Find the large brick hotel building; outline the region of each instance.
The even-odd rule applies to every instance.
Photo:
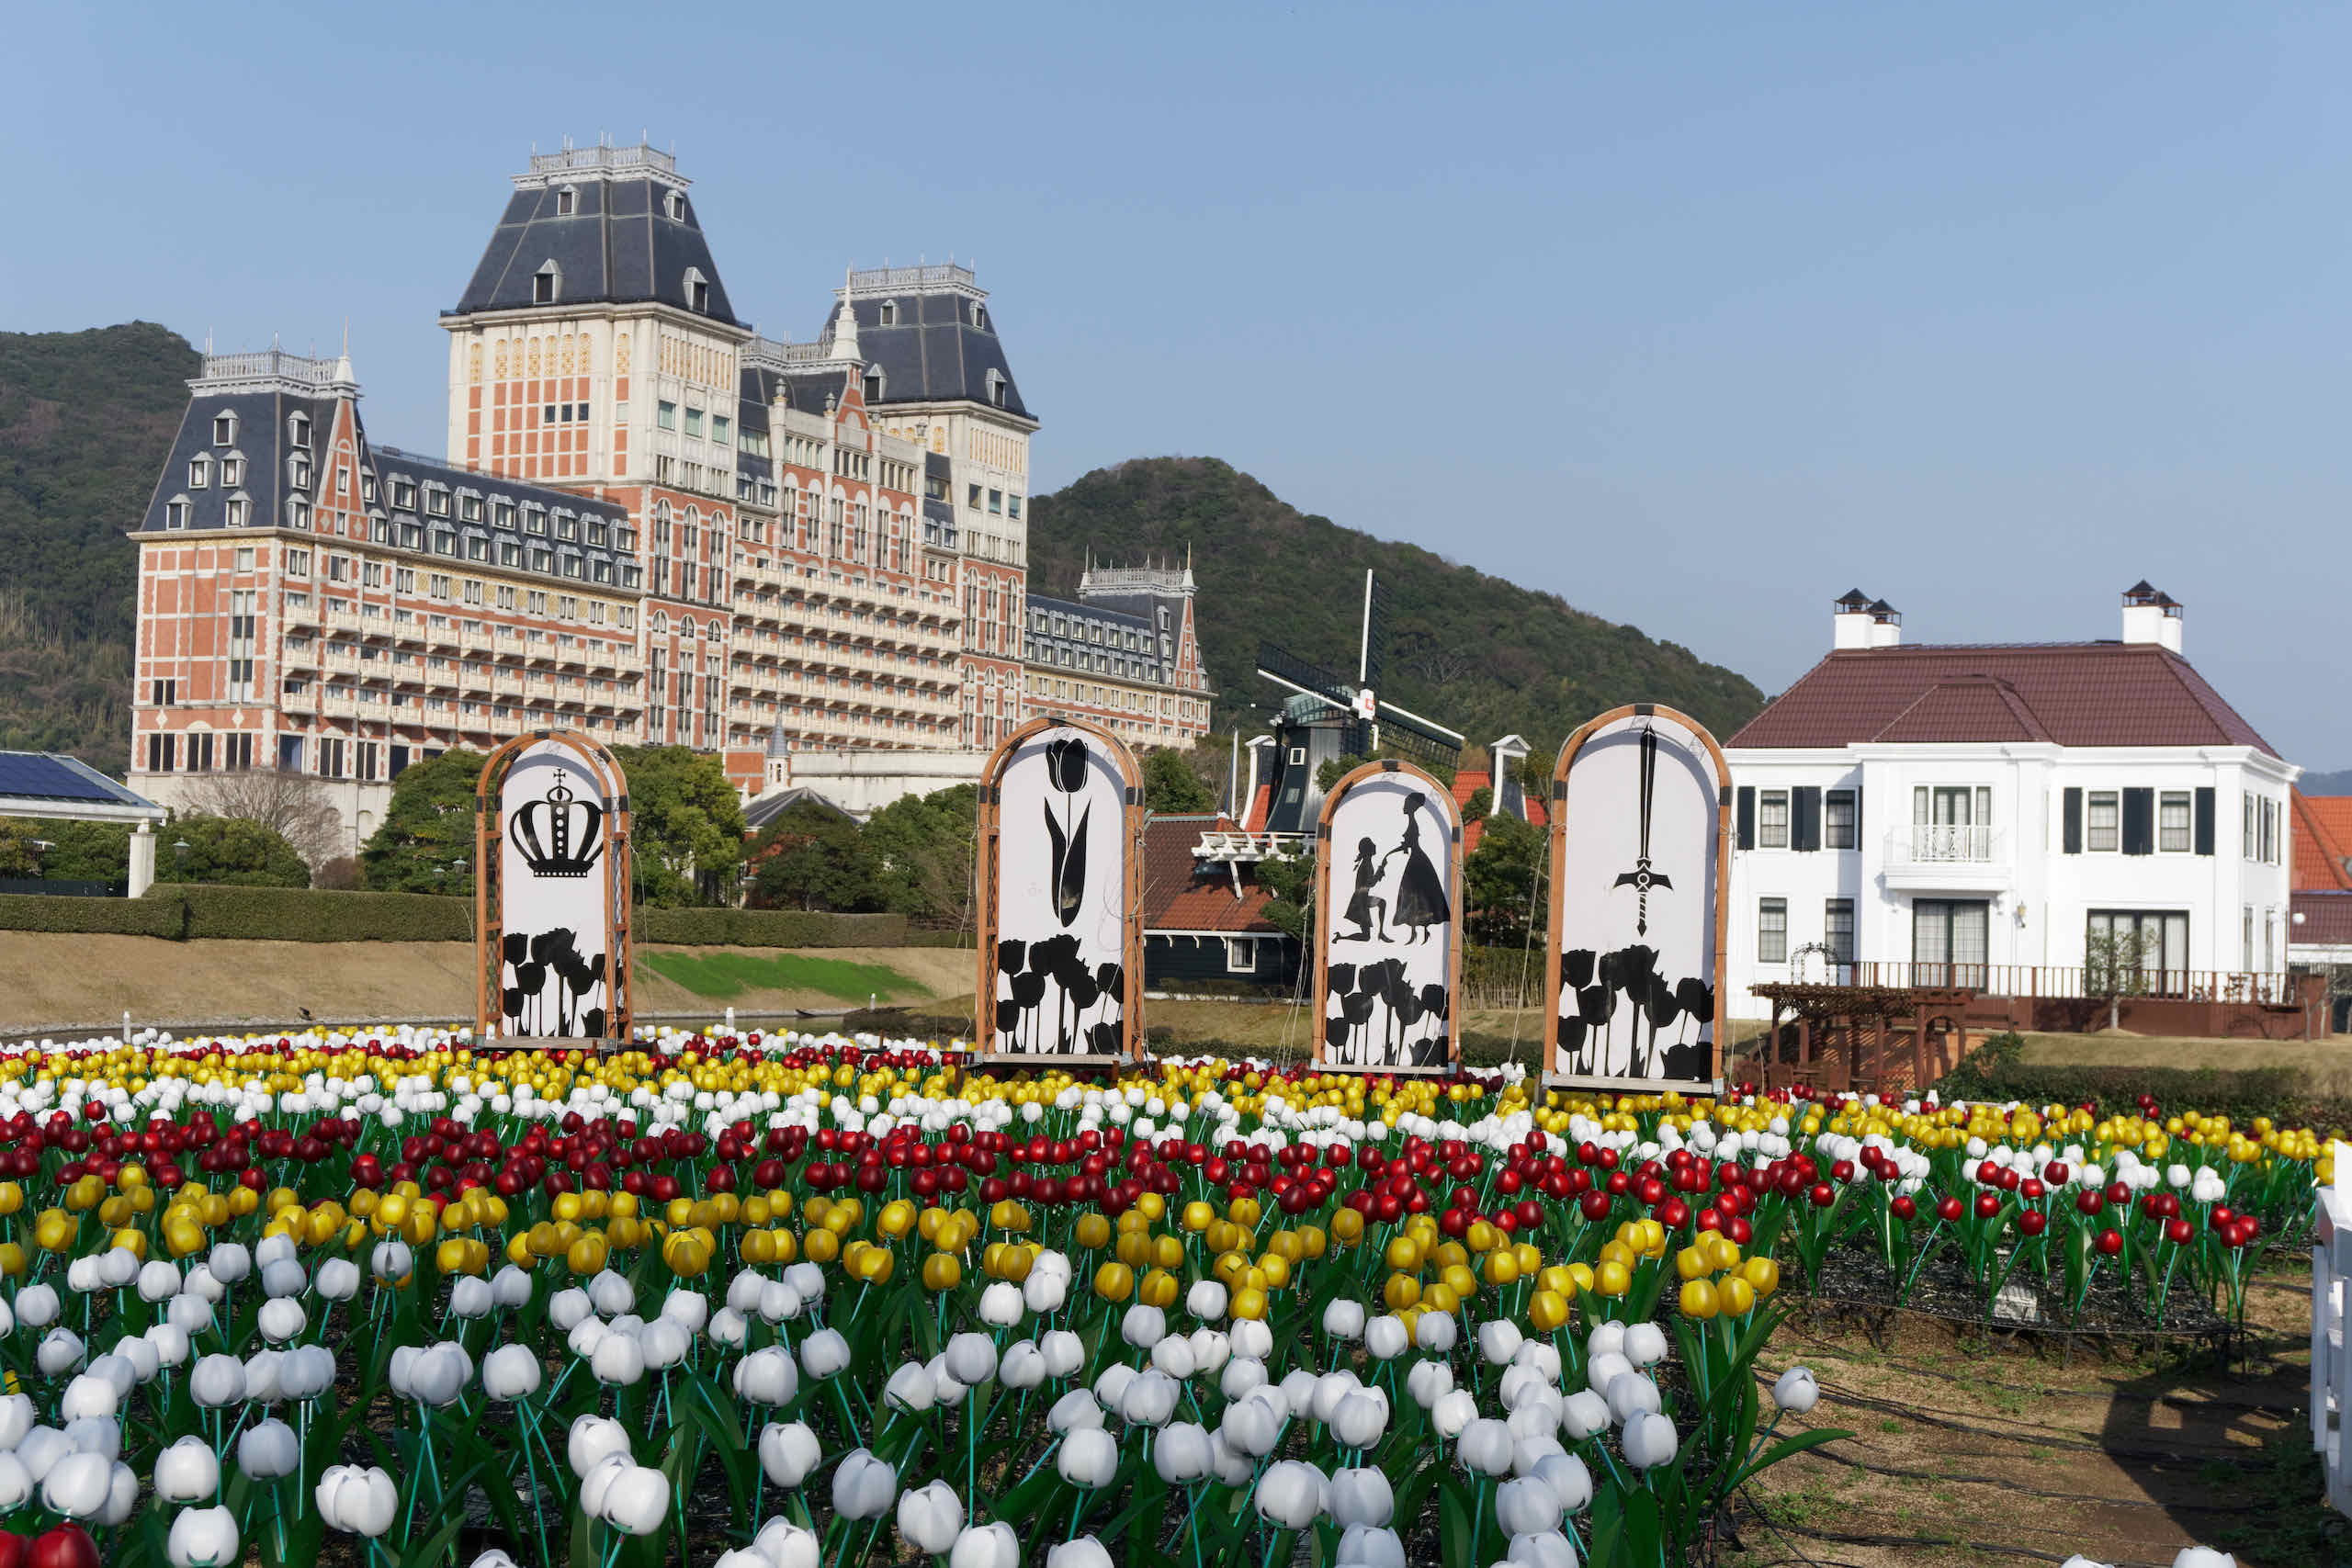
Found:
[[[141,553],[132,785],[168,803],[195,773],[257,765],[299,770],[330,784],[355,844],[379,821],[391,776],[414,759],[560,723],[622,744],[674,743],[720,754],[740,788],[761,790],[770,753],[854,749],[986,750],[1027,716],[1026,507],[1034,418],[1022,397],[974,272],[953,265],[851,272],[813,342],[763,338],[737,314],[675,160],[650,147],[599,146],[532,156],[458,303],[440,318],[450,348],[446,459],[371,443],[352,365],[275,352],[208,355],[153,502],[132,531]],[[1163,661],[1170,714],[1138,739],[1186,740],[1206,730],[1207,695],[1195,649]]]

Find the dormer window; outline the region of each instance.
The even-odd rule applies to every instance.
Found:
[[[559,265],[551,259],[543,264],[533,277],[533,303],[537,304],[553,304],[560,299],[561,272]]]
[[[515,511],[513,502],[502,500],[494,503],[492,516],[494,526],[510,530],[515,526]]]
[[[288,467],[290,485],[297,491],[306,491],[311,488],[312,477],[311,459],[306,454],[297,453],[290,458]]]
[[[709,285],[698,269],[689,267],[684,276],[684,297],[689,309],[698,313],[707,313],[709,307]]]
[[[878,367],[868,367],[864,377],[864,395],[868,404],[878,404],[884,400],[885,376]]]
[[[433,516],[445,518],[449,515],[450,499],[447,491],[436,487],[427,491],[426,502],[427,510]]]
[[[460,496],[459,512],[461,520],[469,523],[481,522],[482,509],[481,497],[473,495]]]
[[[215,416],[213,423],[213,444],[217,446],[229,446],[234,444],[237,427],[237,419],[233,413],[224,412]]]
[[[1006,401],[1005,378],[1001,372],[992,369],[987,373],[985,385],[987,400],[991,405],[1001,408],[1004,407]]]
[[[224,487],[233,487],[243,483],[244,464],[242,456],[232,455],[222,457],[220,461],[220,481]]]
[[[189,460],[188,483],[190,489],[209,488],[211,468],[210,458],[200,455]]]
[[[416,506],[416,488],[413,480],[397,477],[391,481],[390,493],[391,505],[395,510],[413,512]]]
[[[560,217],[570,217],[575,215],[576,209],[577,193],[574,187],[566,186],[556,192],[556,215]]]
[[[226,511],[226,525],[232,528],[240,528],[247,525],[250,518],[250,501],[243,495],[237,495],[228,502]]]
[[[898,325],[898,307],[896,301],[887,300],[880,304],[878,311],[878,324],[886,327]]]
[[[975,327],[985,328],[987,324],[985,307],[977,301],[972,301],[970,307],[970,315],[971,322]]]
[[[165,525],[168,529],[185,529],[188,525],[190,511],[190,503],[184,496],[167,502],[165,507]]]
[[[673,189],[666,193],[664,200],[665,215],[673,221],[684,221],[686,214],[686,206],[683,193]]]
[[[311,421],[309,416],[299,412],[290,416],[288,422],[288,434],[289,444],[296,448],[308,449],[311,445]]]

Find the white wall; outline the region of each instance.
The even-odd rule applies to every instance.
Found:
[[[977,784],[989,752],[958,750],[869,750],[797,751],[767,759],[767,791],[774,792],[795,787],[810,787],[840,807],[862,818],[907,795],[923,795],[958,784]]]

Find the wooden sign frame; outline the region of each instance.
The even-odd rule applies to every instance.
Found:
[[[1370,1076],[1447,1076],[1458,1071],[1461,1063],[1464,853],[1464,822],[1451,789],[1430,773],[1408,762],[1391,757],[1362,764],[1340,779],[1324,798],[1317,826],[1317,859],[1313,894],[1311,1061],[1317,1071],[1359,1073]],[[1329,999],[1329,950],[1334,850],[1330,829],[1338,806],[1350,791],[1363,782],[1401,773],[1423,783],[1444,807],[1449,835],[1449,852],[1448,1057],[1444,1065],[1379,1065],[1341,1063],[1327,1060],[1324,1017]]]
[[[1142,772],[1131,750],[1107,729],[1080,718],[1040,716],[1016,728],[990,753],[978,782],[975,869],[978,898],[977,987],[975,999],[974,1062],[980,1065],[1095,1066],[1139,1061],[1143,1058],[1143,872],[1146,818]],[[1101,747],[1116,763],[1124,784],[1120,836],[1126,853],[1122,881],[1125,905],[1122,947],[1122,1049],[1116,1053],[1001,1052],[990,1048],[999,1037],[995,1021],[999,972],[999,859],[1001,838],[1001,777],[1020,749],[1041,733],[1054,729],[1072,729]]]
[[[1691,716],[1664,705],[1638,702],[1611,708],[1578,728],[1561,748],[1553,773],[1547,867],[1550,879],[1544,1006],[1544,1085],[1623,1092],[1720,1094],[1727,1021],[1727,935],[1733,866],[1733,785],[1725,754],[1710,731]],[[1559,1068],[1559,1018],[1565,901],[1562,863],[1566,845],[1566,794],[1569,771],[1577,754],[1593,737],[1620,721],[1661,718],[1685,728],[1704,748],[1716,780],[1716,880],[1713,933],[1713,1014],[1711,1032],[1712,1070],[1709,1081],[1622,1078],[1562,1073]]]
[[[625,773],[608,747],[584,734],[566,728],[528,731],[500,745],[485,761],[475,792],[477,989],[476,1048],[548,1046],[608,1048],[626,1045],[631,1038],[633,939],[633,877],[630,804]],[[594,779],[609,805],[601,828],[606,873],[610,880],[605,936],[607,1006],[605,1034],[599,1038],[491,1035],[503,1025],[501,943],[503,931],[503,829],[500,796],[506,776],[526,748],[551,740],[577,752],[580,771]]]

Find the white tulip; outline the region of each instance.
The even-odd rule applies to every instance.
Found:
[[[265,1404],[277,1403],[285,1397],[280,1376],[283,1359],[282,1352],[264,1348],[256,1351],[245,1360],[245,1398],[248,1402]]]
[[[1166,1335],[1165,1315],[1159,1308],[1138,1303],[1128,1307],[1123,1317],[1121,1330],[1123,1339],[1130,1346],[1140,1348],[1148,1348]]]
[[[1392,1529],[1359,1524],[1349,1527],[1344,1532],[1336,1555],[1336,1568],[1406,1568],[1407,1561],[1402,1541]]]
[[[2234,1556],[2199,1546],[2191,1545],[2181,1549],[2176,1555],[2172,1568],[2235,1568]]]
[[[558,1332],[568,1336],[580,1323],[594,1314],[594,1305],[586,1292],[576,1286],[557,1292],[549,1301],[548,1314],[549,1323]]]
[[[987,1336],[970,1331],[952,1336],[944,1352],[947,1373],[967,1387],[977,1386],[994,1376],[997,1369],[997,1354],[994,1342]]]
[[[1152,1460],[1161,1479],[1170,1484],[1186,1484],[1207,1476],[1212,1465],[1211,1439],[1205,1428],[1193,1423],[1174,1423],[1161,1429],[1152,1446]]]
[[[707,1296],[700,1292],[674,1287],[665,1298],[660,1314],[661,1318],[676,1325],[690,1335],[702,1332],[707,1323],[711,1309]]]
[[[796,1397],[798,1390],[798,1371],[791,1357],[784,1348],[772,1347],[752,1353],[738,1363],[734,1375],[735,1393],[749,1403],[772,1406],[785,1404]]]
[[[488,1280],[473,1276],[462,1276],[451,1285],[450,1312],[458,1318],[469,1321],[487,1317],[496,1306],[493,1289]]]
[[[112,1462],[98,1453],[77,1451],[62,1456],[49,1470],[41,1483],[42,1505],[51,1511],[74,1518],[89,1518],[100,1513],[107,1502],[111,1481]]]
[[[763,1286],[757,1309],[759,1316],[772,1325],[781,1324],[797,1317],[805,1308],[805,1303],[802,1293],[787,1283],[780,1281],[766,1281]]]
[[[36,1484],[41,1482],[57,1462],[75,1450],[63,1432],[52,1427],[36,1426],[26,1434],[14,1451]]]
[[[1415,1362],[1408,1371],[1406,1381],[1408,1393],[1425,1411],[1431,1410],[1439,1399],[1453,1390],[1454,1384],[1450,1367],[1442,1361],[1423,1359]]]
[[[962,1501],[947,1482],[935,1480],[926,1485],[905,1492],[898,1500],[896,1521],[899,1536],[922,1554],[944,1554],[955,1542],[963,1527],[965,1512]]]
[[[1414,1342],[1419,1348],[1442,1355],[1451,1350],[1458,1339],[1458,1326],[1450,1314],[1424,1311],[1417,1320],[1414,1331]]]
[[[1537,1461],[1532,1472],[1533,1477],[1550,1486],[1563,1512],[1569,1515],[1577,1513],[1589,1504],[1594,1494],[1590,1472],[1581,1459],[1572,1454],[1558,1453],[1547,1456]]]
[[[205,1265],[211,1276],[224,1285],[233,1285],[246,1277],[253,1268],[253,1255],[243,1245],[232,1241],[217,1243],[210,1250]]]
[[[1263,1363],[1250,1358],[1235,1357],[1226,1362],[1220,1380],[1220,1391],[1228,1402],[1238,1401],[1255,1389],[1266,1385],[1267,1373]]]
[[[1113,1568],[1114,1561],[1110,1553],[1094,1536],[1086,1536],[1055,1546],[1048,1551],[1046,1562],[1046,1568]]]
[[[1328,1424],[1334,1438],[1342,1447],[1360,1450],[1369,1448],[1378,1442],[1387,1427],[1389,1412],[1385,1400],[1373,1391],[1351,1392],[1341,1399]]]
[[[1009,1281],[1000,1280],[990,1283],[982,1293],[978,1313],[983,1322],[997,1327],[1012,1327],[1019,1323],[1026,1309],[1020,1288]]]
[[[1019,1568],[1022,1555],[1020,1543],[1010,1525],[999,1521],[961,1529],[949,1552],[949,1568]]]
[[[214,1409],[241,1402],[246,1398],[246,1368],[234,1355],[216,1354],[205,1356],[198,1361],[190,1373],[188,1385],[191,1396],[199,1406]]]
[[[1510,1560],[1525,1568],[1579,1568],[1580,1559],[1577,1549],[1562,1532],[1553,1531],[1512,1536],[1506,1549]]]
[[[221,1568],[241,1562],[239,1539],[234,1517],[225,1506],[208,1508],[184,1510],[174,1518],[167,1537],[165,1556],[174,1568]]]
[[[1086,1389],[1073,1389],[1060,1397],[1047,1411],[1048,1427],[1059,1435],[1082,1427],[1101,1427],[1103,1424],[1103,1411],[1094,1395]]]
[[[1452,1438],[1459,1437],[1477,1418],[1476,1399],[1468,1391],[1456,1388],[1441,1395],[1430,1410],[1431,1424],[1441,1438]]]
[[[1363,1341],[1369,1354],[1380,1360],[1392,1359],[1405,1352],[1411,1345],[1411,1337],[1401,1318],[1393,1314],[1383,1314],[1368,1320],[1363,1332]]]
[[[1242,1319],[1235,1322],[1229,1330],[1233,1354],[1265,1361],[1272,1354],[1273,1344],[1271,1327],[1261,1319]]]
[[[626,1455],[607,1455],[582,1477],[578,1496],[579,1506],[591,1517],[603,1518],[606,1497],[614,1485],[635,1466]]]
[[[144,1264],[140,1269],[137,1279],[138,1292],[142,1300],[150,1303],[159,1303],[179,1293],[182,1282],[179,1269],[169,1260],[156,1259]]]
[[[1604,1394],[1613,1423],[1623,1426],[1637,1414],[1658,1412],[1662,1406],[1660,1392],[1649,1378],[1638,1372],[1621,1373],[1610,1383]]]
[[[1585,1374],[1588,1387],[1605,1395],[1607,1388],[1617,1377],[1634,1371],[1633,1363],[1620,1352],[1604,1352],[1591,1357],[1586,1364]]]
[[[112,1353],[114,1358],[128,1362],[131,1370],[131,1381],[136,1383],[144,1383],[154,1380],[162,1365],[160,1354],[153,1341],[143,1334],[136,1337],[127,1335],[119,1339]],[[129,1387],[121,1387],[118,1392],[127,1395]]]
[[[190,1292],[185,1292],[165,1304],[165,1322],[181,1331],[184,1336],[192,1336],[206,1332],[212,1326],[214,1316],[211,1305],[201,1297]]]
[[[712,1316],[707,1331],[715,1345],[740,1349],[747,1343],[749,1325],[744,1315],[731,1307],[723,1307]]]
[[[1624,1351],[1627,1326],[1620,1322],[1607,1321],[1594,1326],[1588,1337],[1587,1347],[1588,1359],[1609,1354],[1623,1355]]]
[[[884,1394],[886,1403],[910,1413],[919,1414],[931,1408],[936,1399],[936,1382],[923,1363],[909,1361],[901,1364],[893,1373],[886,1384]]]
[[[1259,1482],[1256,1505],[1261,1516],[1282,1529],[1304,1529],[1323,1513],[1329,1483],[1319,1469],[1303,1461],[1282,1461],[1268,1468]]]
[[[198,1502],[217,1495],[220,1481],[220,1464],[209,1443],[192,1435],[184,1437],[157,1454],[153,1473],[154,1491],[164,1501],[183,1505]]]
[[[1386,1473],[1378,1468],[1370,1466],[1337,1470],[1331,1474],[1329,1510],[1334,1520],[1345,1530],[1359,1526],[1385,1527],[1393,1517],[1395,1502],[1393,1489]]]
[[[1230,1447],[1254,1458],[1264,1458],[1277,1447],[1288,1418],[1285,1407],[1279,1403],[1282,1396],[1269,1386],[1252,1392],[1227,1405],[1219,1431]]]
[[[1182,1387],[1176,1381],[1156,1368],[1144,1371],[1128,1381],[1119,1403],[1121,1417],[1132,1426],[1155,1427],[1164,1424],[1171,1417]]]
[[[1654,1322],[1643,1322],[1627,1326],[1624,1337],[1625,1355],[1635,1368],[1645,1368],[1657,1364],[1665,1359],[1668,1349],[1667,1340],[1661,1327]]]
[[[1327,1304],[1322,1320],[1323,1332],[1331,1338],[1351,1342],[1363,1339],[1366,1325],[1366,1312],[1363,1303],[1342,1297],[1336,1297]]]
[[[1524,1337],[1517,1326],[1509,1320],[1497,1318],[1480,1325],[1477,1338],[1480,1353],[1490,1364],[1502,1365],[1510,1362],[1517,1352]]]
[[[852,1521],[876,1518],[888,1511],[897,1494],[898,1479],[894,1468],[862,1447],[844,1457],[835,1470],[831,1495],[836,1515]]]
[[[1046,1378],[1047,1370],[1045,1357],[1035,1342],[1022,1340],[1006,1348],[998,1370],[999,1380],[1006,1388],[1023,1391],[1041,1386]]]
[[[1487,1476],[1499,1476],[1509,1472],[1512,1462],[1512,1441],[1507,1426],[1502,1421],[1478,1416],[1468,1423],[1460,1433],[1457,1447],[1458,1457],[1465,1467]]]
[[[515,1342],[492,1350],[482,1363],[481,1379],[485,1394],[493,1401],[509,1402],[527,1397],[537,1391],[543,1381],[543,1367],[537,1353],[530,1348]]]
[[[530,1301],[533,1292],[530,1276],[515,1265],[508,1264],[491,1279],[494,1300],[499,1307],[511,1310],[526,1305]],[[325,1268],[322,1268],[322,1293],[326,1294],[323,1280]],[[356,1271],[351,1280],[356,1289]]]
[[[86,1417],[111,1419],[116,1414],[119,1400],[110,1380],[85,1372],[68,1384],[61,1400],[60,1419],[69,1422]]]
[[[588,1413],[576,1418],[568,1432],[567,1459],[576,1476],[583,1477],[602,1461],[616,1456],[628,1460],[630,1453],[630,1441],[627,1429],[615,1420]]]
[[[1193,1360],[1195,1373],[1204,1375],[1217,1372],[1231,1357],[1230,1338],[1224,1332],[1204,1325],[1195,1329],[1185,1340]]]
[[[1805,1367],[1794,1367],[1784,1372],[1776,1382],[1772,1393],[1776,1405],[1781,1410],[1800,1416],[1809,1413],[1818,1402],[1819,1389],[1814,1373]]]
[[[43,1376],[53,1378],[60,1377],[82,1365],[85,1352],[83,1340],[70,1329],[60,1327],[51,1330],[40,1342],[36,1351],[36,1363]]]
[[[779,1517],[763,1526],[750,1550],[758,1555],[757,1563],[743,1564],[743,1568],[819,1568],[820,1546],[818,1537],[808,1530]]]
[[[370,1255],[370,1271],[379,1282],[396,1284],[409,1276],[413,1270],[413,1256],[412,1250],[405,1243],[396,1239],[387,1239],[379,1243]]]
[[[633,1312],[635,1305],[635,1292],[628,1279],[609,1268],[592,1277],[586,1288],[590,1299],[597,1313],[608,1318]]]
[[[237,1441],[237,1461],[239,1470],[255,1481],[266,1482],[295,1472],[300,1461],[299,1443],[293,1428],[276,1418],[266,1418],[246,1428]]]
[[[1627,1422],[1621,1436],[1621,1447],[1627,1462],[1636,1468],[1645,1470],[1672,1461],[1679,1448],[1679,1439],[1673,1422],[1662,1415],[1651,1412],[1640,1412]]]
[[[75,1451],[97,1454],[111,1462],[119,1458],[123,1428],[112,1418],[83,1417],[67,1422],[62,1429],[71,1450]]]
[[[1186,1299],[1186,1310],[1193,1316],[1205,1322],[1215,1322],[1224,1319],[1229,1304],[1229,1292],[1221,1281],[1212,1279],[1203,1279],[1193,1283],[1189,1289]]]
[[[762,1467],[771,1482],[786,1490],[797,1489],[821,1460],[821,1449],[812,1429],[801,1422],[770,1424],[763,1429],[757,1444]]]
[[[1514,1365],[1532,1369],[1547,1382],[1557,1385],[1562,1378],[1562,1359],[1558,1348],[1544,1339],[1528,1338],[1522,1341],[1513,1359]]]
[[[1530,1477],[1503,1482],[1495,1492],[1495,1514],[1506,1536],[1532,1535],[1555,1531],[1562,1519],[1562,1508],[1554,1489],[1543,1481]]]
[[[47,1284],[33,1284],[17,1292],[13,1305],[17,1320],[27,1328],[38,1331],[57,1320],[61,1309],[55,1288]]]
[[[1078,1427],[1065,1433],[1057,1455],[1057,1469],[1064,1480],[1071,1484],[1090,1491],[1109,1483],[1118,1467],[1118,1444],[1109,1432],[1099,1427]]]
[[[1152,1366],[1167,1376],[1181,1382],[1190,1379],[1196,1369],[1189,1339],[1179,1335],[1169,1334],[1152,1346],[1150,1358]]]
[[[187,1363],[192,1352],[188,1331],[175,1323],[167,1321],[152,1325],[141,1337],[154,1349],[160,1366],[175,1368]]]
[[[261,1272],[261,1281],[265,1297],[271,1299],[294,1296],[303,1291],[309,1283],[308,1276],[299,1262],[291,1258],[281,1258],[265,1265]]]
[[[99,1523],[109,1528],[125,1524],[137,1509],[141,1493],[138,1477],[127,1464],[117,1461],[111,1463],[107,1498],[96,1517]]]
[[[1023,1302],[1031,1312],[1043,1315],[1057,1311],[1067,1301],[1069,1279],[1062,1274],[1039,1269],[1034,1263],[1031,1271],[1022,1283]]]
[[[811,1333],[799,1346],[799,1354],[802,1367],[810,1378],[820,1381],[830,1379],[848,1368],[852,1359],[851,1350],[844,1337],[836,1330],[826,1328]]]
[[[1039,1339],[1039,1348],[1045,1359],[1048,1376],[1057,1381],[1070,1377],[1083,1366],[1086,1357],[1083,1342],[1075,1333],[1069,1330],[1051,1330]]]
[[[641,1537],[652,1534],[663,1528],[671,1498],[671,1487],[667,1476],[658,1469],[630,1464],[605,1489],[601,1517],[626,1534]]]
[[[262,1337],[274,1343],[283,1344],[298,1337],[306,1325],[306,1317],[300,1304],[289,1297],[279,1297],[266,1302],[260,1310],[258,1324]]]

